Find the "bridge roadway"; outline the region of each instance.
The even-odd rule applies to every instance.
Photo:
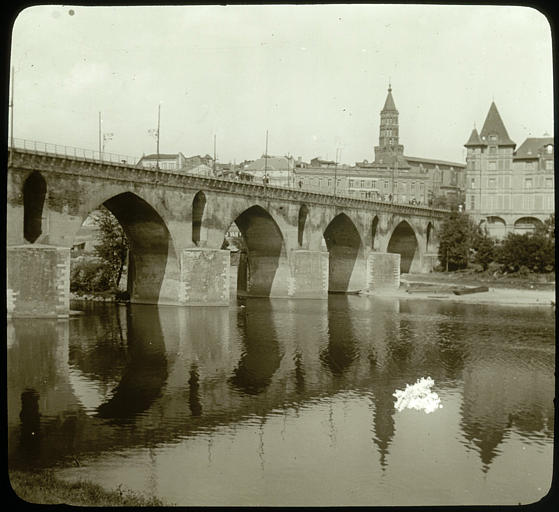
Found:
[[[130,242],[128,285],[132,302],[183,305],[227,305],[230,300],[231,270],[229,250],[222,249],[225,235],[234,221],[248,246],[236,286],[245,295],[299,298],[325,298],[329,292],[350,293],[364,290],[373,292],[388,286],[398,286],[400,272],[428,272],[435,264],[438,244],[437,233],[448,212],[419,206],[395,204],[292,188],[271,186],[222,178],[212,178],[167,171],[137,168],[133,165],[10,147],[8,167],[7,228],[8,258],[8,313],[12,316],[67,316],[69,309],[69,285],[70,251],[78,231],[89,214],[102,205],[106,206],[121,223]]]

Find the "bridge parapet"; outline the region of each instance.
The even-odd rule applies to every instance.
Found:
[[[278,186],[244,181],[222,177],[208,177],[170,170],[139,168],[127,162],[108,162],[93,158],[49,153],[41,150],[9,148],[8,169],[22,169],[61,173],[73,175],[93,177],[105,180],[118,180],[174,188],[205,190],[252,196],[260,199],[293,201],[299,203],[371,210],[387,213],[395,213],[444,219],[450,211],[414,205],[385,202],[339,194],[322,193],[302,188]]]

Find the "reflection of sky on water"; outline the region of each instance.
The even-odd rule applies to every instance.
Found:
[[[544,310],[501,309],[391,301],[354,297],[331,297],[328,302],[248,300],[246,308],[198,308],[194,309],[139,307],[108,309],[71,320],[70,331],[43,324],[43,342],[29,326],[14,325],[8,343],[9,460],[22,462],[21,392],[35,388],[40,414],[41,437],[33,460],[45,466],[79,456],[82,467],[72,470],[107,483],[118,481],[139,489],[147,486],[181,504],[198,495],[204,504],[223,503],[237,494],[241,504],[259,504],[259,499],[278,504],[390,504],[393,495],[403,504],[420,496],[427,503],[499,503],[508,496],[517,496],[515,503],[542,496],[551,468],[550,456],[553,431],[553,316]],[[444,407],[433,414],[394,408],[394,392],[426,375],[432,376]],[[524,483],[520,461],[532,465],[531,477]],[[235,485],[212,488],[212,482],[222,481],[225,474]],[[294,482],[288,497],[277,482]],[[398,487],[409,478],[413,493]],[[499,324],[492,338],[487,337],[490,324]],[[410,467],[426,467],[419,476]]]
[[[117,383],[116,381],[109,384],[102,382],[95,381],[84,374],[78,369],[70,368],[68,374],[69,381],[75,395],[84,409],[85,413],[89,415],[95,415],[98,407],[108,399]]]

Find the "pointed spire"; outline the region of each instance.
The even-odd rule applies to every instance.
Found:
[[[480,146],[484,145],[484,144],[480,138],[480,137],[474,124],[474,127],[468,140],[464,145],[466,147]]]
[[[398,112],[395,106],[394,100],[392,96],[392,92],[391,83],[389,83],[388,94],[384,105],[383,112],[388,111],[394,111]]]
[[[498,111],[494,101],[493,101],[488,112],[486,119],[480,134],[481,139],[483,143],[488,144],[490,135],[495,135],[497,138],[497,144],[501,146],[517,146],[510,138]]]

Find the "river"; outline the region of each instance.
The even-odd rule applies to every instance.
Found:
[[[519,307],[449,303],[408,299],[331,295],[327,301],[246,299],[228,308],[212,307],[187,308],[76,303],[71,306],[83,313],[66,320],[14,319],[8,322],[7,361],[8,463],[10,468],[53,468],[60,477],[69,480],[87,479],[114,490],[117,486],[154,495],[172,504],[189,506],[244,505],[476,505],[532,503],[548,493],[553,473],[555,321],[551,307]],[[424,377],[431,377],[442,407],[432,411],[396,408],[394,393]]]

